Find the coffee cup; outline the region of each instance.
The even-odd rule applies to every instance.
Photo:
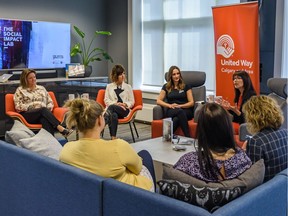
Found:
[[[82,95],[81,93],[81,98],[84,99],[89,99],[89,93],[83,93]]]
[[[69,94],[68,97],[69,100],[71,100],[75,99],[75,95],[73,94]]]
[[[214,95],[208,95],[207,98],[207,102],[209,103],[213,103],[214,101]]]

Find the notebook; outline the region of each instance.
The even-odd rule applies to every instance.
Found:
[[[163,119],[163,134],[162,141],[166,141],[170,142],[172,141],[173,133],[173,123],[172,118],[167,118]]]
[[[0,83],[3,83],[8,81],[8,79],[14,74],[4,74],[0,76]]]

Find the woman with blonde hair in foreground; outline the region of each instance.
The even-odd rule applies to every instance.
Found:
[[[100,104],[93,100],[76,98],[76,99],[66,102],[65,106],[69,108],[66,123],[70,126],[76,126],[81,133],[80,140],[69,142],[63,146],[60,156],[60,161],[77,167],[101,176],[109,178],[113,178],[127,184],[133,185],[146,190],[154,191],[154,184],[153,180],[155,180],[153,164],[150,154],[146,151],[141,151],[138,155],[129,143],[121,139],[109,140],[103,140],[101,137],[101,133],[105,126],[104,113],[104,109]]]
[[[249,132],[254,135],[249,140],[244,143],[243,148],[247,148],[247,154],[251,159],[254,164],[257,161],[262,158],[264,159],[265,167],[265,175],[264,182],[272,178],[278,173],[287,168],[288,163],[287,160],[287,140],[288,138],[287,133],[287,129],[280,128],[282,124],[284,119],[283,114],[281,110],[276,101],[269,97],[264,95],[259,96],[253,96],[243,105],[243,109],[245,117],[247,124],[247,128]]]

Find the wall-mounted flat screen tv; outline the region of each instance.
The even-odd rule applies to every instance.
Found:
[[[13,20],[5,19],[0,19],[0,70],[11,70],[27,68],[40,69],[50,69],[65,68],[66,64],[70,63],[70,29],[71,25],[67,23],[50,22],[40,21]]]

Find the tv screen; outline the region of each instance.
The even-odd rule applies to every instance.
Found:
[[[70,24],[68,23],[49,22],[41,21],[34,21],[16,20],[0,19],[0,69],[21,69],[25,68],[42,69],[48,69],[65,68],[66,64],[70,63]]]

